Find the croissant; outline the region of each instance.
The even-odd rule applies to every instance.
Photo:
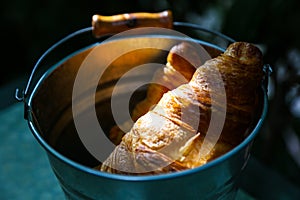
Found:
[[[137,120],[131,130],[123,137],[121,142],[101,165],[96,168],[102,171],[121,174],[143,174],[141,175],[168,173],[198,167],[221,155],[230,150],[242,141],[249,130],[257,113],[259,106],[260,87],[263,75],[262,66],[262,53],[258,48],[251,44],[244,42],[235,42],[228,47],[224,53],[217,57],[207,61],[195,71],[192,78],[189,83],[181,85],[173,90],[166,92],[155,107]],[[224,120],[212,120],[213,116]]]
[[[190,81],[197,67],[201,65],[205,59],[209,59],[209,55],[204,55],[199,51],[191,44],[187,42],[182,42],[172,47],[167,57],[167,62],[163,69],[159,68],[155,73],[151,84],[149,84],[147,91],[146,98],[142,101],[136,105],[132,112],[131,117],[134,122],[141,116],[148,112],[151,107],[156,104],[160,100],[164,93]],[[119,144],[122,138],[125,133],[121,129],[119,126],[114,126],[110,131],[109,136],[110,140],[115,144]],[[121,126],[123,130],[129,129],[130,131],[131,121],[125,121]]]

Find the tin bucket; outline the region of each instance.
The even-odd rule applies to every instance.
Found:
[[[100,162],[86,149],[77,133],[72,111],[72,95],[74,83],[79,69],[93,50],[103,44],[109,33],[114,33],[139,26],[152,26],[170,28],[169,11],[144,17],[143,14],[119,15],[119,19],[107,22],[110,28],[100,30],[96,27],[100,22],[93,16],[93,27],[82,29],[68,36],[52,46],[38,61],[33,70],[26,87],[22,92],[16,90],[16,98],[24,103],[24,116],[33,134],[41,145],[46,151],[52,168],[64,192],[67,199],[213,199],[234,199],[238,188],[238,179],[248,160],[252,142],[259,131],[266,116],[268,102],[266,89],[268,74],[268,68],[266,68],[266,79],[262,87],[263,98],[261,112],[251,133],[236,147],[227,153],[204,165],[194,169],[173,173],[149,176],[130,176],[106,173],[92,169]],[[84,103],[85,96],[84,91],[77,102],[83,104],[81,115],[86,118],[90,117],[90,111],[95,109],[101,125],[105,133],[115,123],[110,108],[112,89],[122,75],[121,71],[145,63],[158,63],[165,64],[167,52],[163,50],[144,49],[132,52],[137,59],[127,59],[127,54],[119,60],[115,60],[111,71],[107,70],[107,77],[97,85],[94,106]],[[172,45],[182,41],[187,41],[201,44],[209,53],[213,57],[219,55],[233,40],[219,33],[208,30],[194,24],[178,22],[171,22],[174,29],[193,37],[192,41],[186,37],[172,37],[168,35],[154,34],[149,35],[133,34],[110,41],[107,48],[118,47],[123,43],[132,44],[132,38],[139,38],[139,42],[146,44],[157,42],[170,49]],[[145,96],[145,88],[139,88],[130,102],[130,109]],[[140,77],[151,74],[155,70],[151,69],[136,75]],[[121,100],[126,90],[119,90],[122,92],[116,94]]]

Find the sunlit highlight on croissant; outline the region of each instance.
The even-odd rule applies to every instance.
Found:
[[[153,83],[149,84],[147,91],[147,95],[145,99],[136,105],[132,112],[131,117],[134,122],[141,116],[148,112],[150,108],[159,102],[164,93],[190,81],[197,67],[198,67],[210,58],[209,53],[204,54],[205,50],[200,48],[200,46],[197,48],[191,44],[187,42],[182,42],[172,47],[167,57],[167,62],[164,68],[160,68],[156,71],[152,80]],[[109,137],[115,144],[119,144],[124,134],[120,127],[116,125],[110,130]],[[121,125],[123,129],[130,130],[131,126],[131,121],[127,121]]]
[[[173,172],[198,167],[219,156],[227,152],[240,143],[246,136],[253,124],[259,108],[260,90],[263,75],[262,66],[262,53],[258,48],[251,44],[243,42],[237,42],[230,45],[224,53],[217,57],[207,61],[200,67],[195,72],[189,83],[183,84],[175,89],[164,94],[163,96],[155,107],[137,120],[131,130],[123,137],[121,142],[98,169],[106,172],[122,174],[157,174]],[[203,142],[206,137],[211,137],[207,133],[209,126],[213,127],[219,125],[213,123],[222,123],[222,128],[220,133],[212,133],[220,136],[216,144],[212,143],[204,147]],[[218,116],[225,116],[223,123],[219,122],[211,121],[211,117],[214,113]],[[201,154],[201,148],[208,148],[208,154]],[[225,93],[220,93],[219,88],[224,88]],[[211,80],[220,76],[222,80]]]

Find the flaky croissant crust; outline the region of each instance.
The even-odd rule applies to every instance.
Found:
[[[167,62],[164,68],[160,68],[156,71],[152,80],[153,83],[149,85],[147,91],[147,95],[145,99],[137,104],[133,110],[131,116],[134,122],[140,117],[149,111],[151,107],[159,102],[164,93],[190,81],[195,71],[200,65],[204,63],[204,59],[208,59],[209,55],[207,53],[207,57],[202,59],[199,50],[193,45],[187,42],[181,42],[171,48],[168,54],[167,58]],[[110,140],[116,144],[120,143],[121,139],[125,133],[118,126],[114,126],[110,131],[109,136]],[[120,125],[125,129],[130,130],[130,121]]]
[[[183,170],[200,166],[213,159],[225,153],[241,142],[250,126],[257,111],[259,95],[258,90],[263,76],[262,67],[262,55],[259,49],[251,44],[243,42],[237,42],[230,45],[222,55],[208,61],[196,70],[191,80],[188,84],[184,84],[171,91],[165,93],[154,109],[148,112],[137,120],[133,127],[123,138],[121,143],[115,149],[104,163],[98,169],[108,172],[126,174],[157,174]],[[206,146],[202,146],[209,126],[212,113],[226,116],[223,128],[219,139],[216,144],[210,144]],[[225,88],[226,93],[219,93],[221,88]],[[207,148],[208,152],[207,154],[200,153]],[[226,99],[225,104],[217,100]],[[221,75],[221,80],[216,80]],[[200,110],[200,120],[198,114]]]

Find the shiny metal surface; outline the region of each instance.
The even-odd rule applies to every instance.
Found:
[[[267,98],[266,91],[264,91],[264,101],[262,113],[252,132],[240,145],[221,157],[205,165],[195,169],[175,173],[153,176],[127,176],[103,173],[92,169],[98,162],[88,153],[79,140],[72,120],[71,105],[73,83],[78,69],[81,63],[90,51],[97,45],[101,45],[101,41],[97,41],[91,38],[81,41],[80,45],[76,46],[76,41],[86,37],[89,29],[61,43],[55,48],[51,49],[44,60],[38,63],[42,70],[42,77],[30,84],[35,87],[26,89],[28,95],[25,100],[25,113],[30,127],[35,137],[47,152],[51,166],[63,189],[67,198],[74,199],[162,199],[170,198],[207,199],[233,199],[237,190],[237,181],[247,163],[251,145],[263,122],[267,111]],[[108,79],[100,83],[97,92],[101,94],[96,101],[96,108],[100,117],[104,115],[107,121],[104,125],[108,131],[113,122],[110,111],[108,110],[110,89],[121,74],[109,80],[110,74],[107,75]],[[166,52],[150,52],[153,56],[142,59],[143,62],[165,62]],[[208,51],[214,56],[221,52],[225,48],[196,40],[206,46]],[[124,65],[119,65],[125,60],[131,60],[125,56],[116,61],[112,66],[116,72],[116,68],[124,68]],[[125,67],[129,69],[142,60],[133,60],[131,64],[129,61]],[[136,97],[137,101],[142,99],[144,90],[140,90]],[[135,52],[135,56],[143,56],[145,51]],[[66,51],[68,44],[74,44],[75,46]],[[171,47],[173,43],[165,43]],[[89,109],[88,104],[85,110]],[[143,73],[153,73],[153,71]],[[137,103],[133,100],[132,104]]]

